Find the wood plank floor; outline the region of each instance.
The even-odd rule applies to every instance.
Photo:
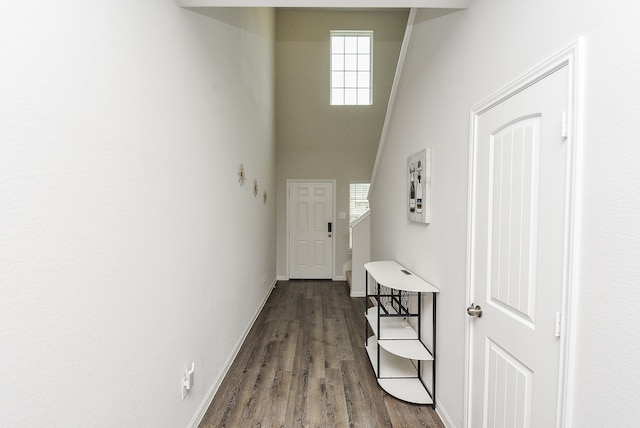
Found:
[[[278,282],[202,420],[200,427],[399,427],[444,427],[436,413],[428,406],[419,406],[400,401],[384,392],[378,385],[364,348],[365,334],[365,298],[349,298],[346,282],[304,280]]]

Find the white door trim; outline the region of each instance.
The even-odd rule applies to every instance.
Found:
[[[569,81],[569,107],[567,129],[568,158],[567,181],[567,205],[565,220],[566,230],[563,266],[564,272],[562,296],[562,309],[558,400],[557,427],[572,427],[572,407],[570,402],[573,392],[577,295],[578,279],[578,238],[580,214],[579,200],[581,179],[582,113],[582,49],[583,42],[578,40],[523,76],[499,91],[472,107],[470,114],[469,166],[466,282],[467,286],[467,306],[474,295],[472,276],[474,265],[473,255],[475,210],[476,186],[475,180],[476,146],[479,116],[489,109],[529,87],[562,67],[568,67]],[[464,404],[464,426],[471,428],[470,409],[471,347],[470,349],[471,318],[466,315],[465,330],[466,349],[465,353]]]
[[[286,182],[286,259],[286,279],[290,279],[290,212],[289,214],[290,206],[290,187],[292,183],[328,183],[332,185],[333,191],[333,199],[332,203],[333,205],[332,220],[334,233],[333,234],[335,237],[336,228],[335,216],[336,208],[336,179],[287,179]],[[336,248],[336,238],[332,239],[332,257],[331,264],[332,280],[336,280],[335,270]]]

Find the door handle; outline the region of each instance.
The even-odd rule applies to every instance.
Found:
[[[467,309],[467,314],[472,317],[482,318],[482,309],[479,305],[475,305],[473,302]]]
[[[328,236],[331,237],[332,235],[332,222],[328,222],[328,228],[327,226],[328,232]]]

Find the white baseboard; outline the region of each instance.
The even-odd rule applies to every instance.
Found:
[[[366,297],[366,293],[364,291],[360,292],[361,291],[356,292],[352,291],[351,290],[350,297]]]
[[[453,422],[444,407],[436,401],[436,412],[439,416],[446,428],[456,428],[455,424]]]
[[[278,280],[276,279],[269,288],[261,304],[241,337],[234,347],[225,364],[223,369],[213,383],[211,387],[207,392],[203,400],[188,425],[187,428],[197,428],[207,411],[216,393],[225,377],[238,354],[247,336],[265,305]]]
[[[333,279],[332,277],[332,281],[346,281],[346,276],[342,275],[344,276],[335,276]],[[277,276],[276,280],[277,279],[279,281],[286,281],[290,280],[290,278],[286,276]]]

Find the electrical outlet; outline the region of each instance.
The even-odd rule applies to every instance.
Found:
[[[184,400],[193,386],[194,382],[195,362],[192,362],[190,369],[185,369],[185,374],[181,381],[182,400]]]

